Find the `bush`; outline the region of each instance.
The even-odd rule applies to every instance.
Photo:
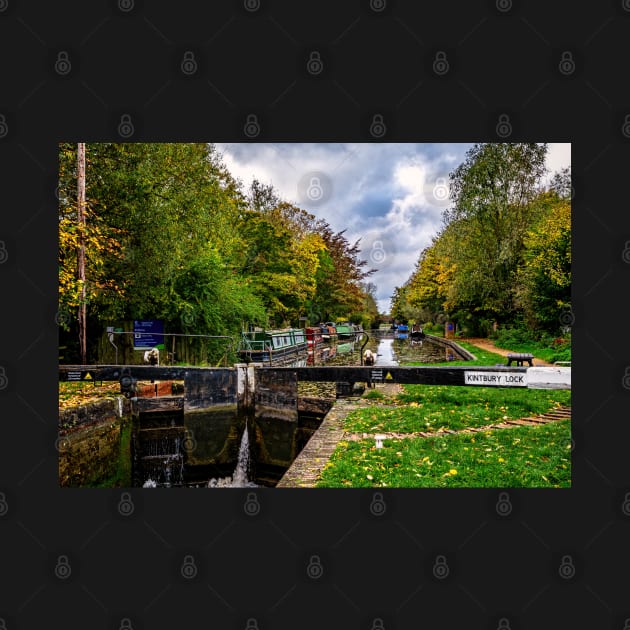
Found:
[[[510,345],[516,345],[526,343],[530,343],[533,339],[532,332],[520,327],[508,327],[504,328],[500,328],[495,332],[493,336],[499,346],[510,347]]]
[[[443,324],[436,323],[430,322],[426,323],[422,325],[423,332],[436,336],[440,335],[444,335],[445,328]]]

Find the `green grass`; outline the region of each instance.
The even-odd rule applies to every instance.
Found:
[[[570,458],[571,436],[570,422],[565,420],[534,427],[520,427],[476,433],[427,438],[385,439],[382,448],[376,449],[374,440],[363,440],[355,442],[341,441],[324,469],[317,487],[433,487],[543,487],[566,488],[571,486],[571,462]]]
[[[532,353],[535,357],[551,363],[558,361],[571,361],[571,337],[569,332],[566,337],[555,337],[548,335],[544,335],[538,340],[532,339],[527,332],[517,328],[506,328],[498,331],[495,336],[494,343],[497,347],[514,351],[515,352],[527,352]]]
[[[506,388],[421,385],[404,385],[404,392],[395,399],[396,405],[383,406],[375,405],[356,410],[346,417],[344,427],[347,432],[431,432],[443,428],[457,430],[468,427],[478,427],[503,421],[537,415],[562,405],[570,405],[570,390],[539,390],[524,388]]]
[[[380,391],[370,392],[363,397],[371,399],[371,405],[348,414],[344,422],[346,432],[380,433],[385,432],[410,433],[416,432],[435,433],[435,437],[418,438],[385,439],[383,449],[376,449],[374,439],[340,442],[323,471],[319,487],[570,487],[571,474],[570,455],[571,426],[568,420],[541,425],[488,430],[471,434],[451,435],[439,432],[440,429],[459,430],[469,427],[480,428],[506,420],[534,416],[571,403],[570,390],[422,385],[403,385],[403,392],[396,397],[379,396]],[[503,356],[457,341],[476,356],[476,360],[445,362],[437,365],[491,366],[497,364],[506,365]]]
[[[381,391],[374,389],[372,389],[367,391],[368,392],[363,395],[363,398],[367,399],[378,400],[382,400],[386,397],[384,395]]]

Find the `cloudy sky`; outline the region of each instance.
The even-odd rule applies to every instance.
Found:
[[[326,143],[309,144],[299,143],[272,144],[260,143],[217,144],[227,169],[248,188],[253,179],[272,185],[280,197],[326,220],[335,232],[346,230],[345,236],[351,244],[360,239],[361,255],[369,267],[379,269],[368,279],[377,286],[376,295],[380,312],[388,312],[394,288],[403,284],[412,272],[421,250],[427,246],[440,227],[442,212],[449,206],[448,189],[448,174],[462,162],[471,144],[397,144],[363,143],[358,144]],[[570,164],[570,144],[549,144],[547,162],[549,175]]]

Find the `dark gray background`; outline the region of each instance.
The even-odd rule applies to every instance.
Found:
[[[630,499],[628,399],[623,376],[630,363],[626,300],[630,270],[630,232],[627,199],[630,129],[623,126],[629,113],[630,1],[576,3],[510,0],[424,3],[400,0],[292,2],[288,0],[213,2],[134,0],[44,2],[0,0],[0,132],[1,250],[0,373],[0,628],[260,628],[366,628],[629,628]],[[56,158],[58,141],[247,141],[243,126],[249,113],[258,116],[260,141],[374,141],[369,129],[374,114],[382,114],[386,141],[572,141],[574,223],[573,332],[576,369],[573,375],[573,488],[569,490],[509,490],[512,512],[502,517],[496,509],[499,490],[425,491],[384,491],[385,511],[371,513],[372,491],[256,490],[260,511],[246,512],[247,491],[130,491],[133,508],[126,517],[118,510],[121,490],[60,489],[57,485]],[[191,76],[180,70],[185,51],[192,51],[197,67]],[[449,574],[441,581],[433,573],[436,556],[444,556]],[[444,75],[433,71],[437,52],[445,52],[449,70]],[[133,134],[124,138],[118,130],[122,115],[130,116]],[[506,114],[512,127],[508,136],[497,135],[497,121]],[[306,70],[314,50],[323,64],[317,76]],[[190,580],[180,570],[187,554],[195,560]],[[68,577],[59,572],[59,557],[67,556]],[[319,559],[320,573],[307,570]]]

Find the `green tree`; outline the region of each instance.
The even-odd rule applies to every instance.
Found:
[[[517,144],[477,144],[468,151],[465,161],[451,173],[451,195],[455,205],[444,214],[445,223],[450,224],[458,242],[451,252],[451,258],[456,267],[451,294],[452,300],[478,316],[503,321],[513,318],[516,308],[516,273],[523,256],[525,234],[536,218],[537,206],[531,202],[540,191],[540,183],[545,170],[546,144],[521,143]]]
[[[92,236],[87,245],[88,317],[92,337],[101,333],[105,325],[137,318],[163,318],[168,331],[180,333],[182,326],[182,306],[188,298],[178,295],[182,276],[202,265],[210,245],[220,252],[221,264],[230,267],[242,254],[242,240],[234,228],[245,206],[245,201],[236,183],[222,164],[212,145],[196,144],[95,143],[87,145],[87,197],[88,223]],[[72,304],[77,288],[72,279],[72,266],[76,256],[72,226],[75,198],[73,155],[70,145],[61,145],[59,153],[60,167],[59,191],[60,203],[60,304]],[[238,330],[240,314],[225,314],[234,331]],[[197,333],[206,334],[213,331],[198,329]],[[201,327],[206,318],[201,317],[197,321]]]

